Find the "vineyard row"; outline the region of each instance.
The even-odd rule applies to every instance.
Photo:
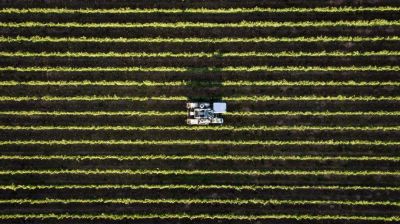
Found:
[[[114,156],[110,155],[100,156],[89,156],[83,155],[79,156],[59,155],[53,155],[49,156],[45,155],[39,156],[9,156],[1,155],[0,160],[66,160],[70,161],[99,160],[108,160],[129,161],[140,160],[144,161],[149,160],[209,160],[232,161],[253,161],[257,160],[292,161],[396,161],[396,162],[400,161],[399,157],[371,156],[345,157],[347,156],[229,156],[231,155],[221,156],[216,155],[210,156],[199,155],[179,156],[156,155],[136,156]]]
[[[194,53],[188,52],[181,53],[165,52],[152,53],[144,52],[128,52],[124,53],[112,52],[97,52],[93,53],[87,52],[38,52],[40,53],[32,52],[0,52],[0,57],[66,57],[81,58],[83,57],[88,58],[111,57],[124,57],[147,58],[157,57],[164,58],[189,58],[193,57],[204,58],[213,58],[236,57],[357,57],[380,56],[400,56],[400,51],[390,51],[385,50],[381,51],[361,52],[357,51],[347,52],[338,51],[328,52],[324,51],[320,52],[295,52],[291,51],[273,52],[215,52],[211,53],[199,52]]]
[[[156,111],[72,111],[74,112],[66,111],[0,111],[0,115],[27,116],[183,116],[187,115],[187,111],[170,111],[166,112]],[[323,112],[315,111],[256,111],[250,112],[243,111],[239,112],[227,112],[227,116],[400,116],[400,111],[353,111],[349,112],[341,111],[336,112],[328,111],[321,111]]]
[[[8,66],[6,67],[0,67],[0,71],[34,72],[87,72],[125,71],[130,72],[247,72],[264,71],[268,72],[279,71],[300,71],[304,72],[313,71],[400,71],[400,66],[342,66],[338,67],[332,66],[251,66],[247,67],[243,66],[211,67],[137,67],[133,66],[129,67],[16,67]]]
[[[250,221],[265,220],[291,220],[295,221],[308,220],[347,220],[370,221],[393,222],[399,222],[400,218],[396,216],[350,216],[328,215],[289,215],[285,214],[263,215],[244,215],[222,214],[201,214],[191,215],[183,213],[184,214],[110,214],[61,214],[47,213],[43,214],[37,213],[35,214],[8,214],[0,215],[0,220],[12,220],[21,219],[26,220],[33,219],[46,220],[50,219],[54,220],[67,220],[71,219],[76,220],[82,219],[87,220],[110,220],[114,221],[123,220],[137,220],[150,219],[171,220],[175,219],[182,220],[234,220]]]
[[[143,9],[137,8],[125,8],[103,9],[91,9],[87,8],[83,9],[51,8],[28,8],[24,9],[14,8],[6,8],[0,9],[0,14],[26,14],[30,13],[41,14],[73,14],[77,13],[82,14],[121,14],[138,13],[142,14],[157,13],[180,14],[228,14],[251,13],[286,13],[290,12],[301,13],[308,13],[312,12],[319,13],[330,13],[353,12],[376,12],[399,11],[400,7],[386,6],[380,6],[378,7],[327,7],[305,8],[262,8],[258,7],[250,8],[217,8],[219,9],[202,8],[169,9],[153,8],[147,8]]]
[[[231,145],[235,146],[240,145],[262,145],[277,146],[300,145],[329,145],[333,146],[344,145],[350,145],[354,146],[356,145],[379,146],[396,146],[400,145],[400,141],[382,141],[352,140],[348,141],[330,140],[308,141],[281,141],[277,140],[259,141],[254,140],[246,141],[218,140],[197,140],[175,139],[169,140],[101,140],[27,140],[5,141],[0,141],[0,145],[4,146],[5,145]]]
[[[0,204],[28,204],[32,205],[43,204],[54,204],[52,203],[67,204],[75,203],[86,204],[98,203],[107,204],[123,204],[127,205],[134,204],[185,204],[187,205],[196,204],[218,204],[241,205],[339,205],[362,206],[391,206],[400,207],[400,202],[382,201],[355,201],[323,200],[271,200],[249,199],[134,199],[128,198],[106,199],[63,199],[47,198],[45,199],[10,199],[8,200],[0,199]]]
[[[290,27],[364,27],[387,26],[400,26],[400,20],[388,21],[390,20],[375,19],[377,20],[367,20],[345,21],[310,21],[288,22],[260,21],[255,22],[245,21],[238,23],[211,23],[189,22],[163,23],[156,22],[148,23],[79,23],[75,22],[59,23],[55,23],[51,22],[47,23],[41,22],[22,22],[18,23],[14,22],[0,22],[0,27],[9,28],[20,28],[25,27],[29,28],[40,27],[49,27],[78,28],[168,28],[172,29],[187,28],[267,28]]]
[[[16,102],[25,101],[146,101],[150,100],[159,101],[189,101],[189,98],[184,96],[165,96],[145,97],[123,96],[97,96],[70,96],[66,97],[60,96],[22,96],[18,97],[6,96],[0,96],[0,101],[18,101]],[[308,96],[244,96],[222,97],[221,100],[226,101],[400,101],[400,96],[341,96],[343,95],[335,96],[319,96],[312,95]]]
[[[400,131],[400,126],[231,126],[227,125],[221,126],[193,126],[195,127],[187,126],[10,126],[0,125],[0,130],[28,130],[37,131],[60,130],[65,130],[78,131],[82,130],[97,131],[140,131],[149,131],[153,130],[170,131],[199,131],[203,130],[212,131],[220,131],[224,130],[236,132],[247,131]]]
[[[126,38],[122,37],[116,38],[102,37],[52,37],[46,36],[42,37],[40,36],[22,37],[24,36],[10,37],[0,36],[0,42],[83,42],[106,43],[134,43],[138,42],[149,43],[248,43],[271,42],[365,42],[388,41],[400,41],[400,36],[392,36],[384,37],[380,36],[374,37],[348,36],[328,37],[330,36],[304,37],[270,37],[248,38],[194,38],[196,37],[188,38],[164,38],[160,37],[150,38]]]
[[[100,170],[100,169],[93,170],[93,169],[77,169],[73,170],[0,170],[0,175],[71,175],[235,175],[258,176],[272,175],[289,176],[323,176],[327,175],[348,176],[369,176],[373,175],[388,176],[400,176],[400,171],[372,171],[374,170],[363,171],[330,170],[314,170],[310,171],[298,170],[241,170],[172,170],[137,170],[115,169]]]
[[[392,187],[386,186],[382,187],[376,186],[349,186],[327,185],[299,185],[295,186],[281,185],[179,185],[175,184],[153,185],[126,185],[114,184],[78,185],[74,184],[68,185],[16,185],[0,185],[0,190],[10,190],[14,191],[21,190],[39,190],[43,189],[47,190],[56,189],[60,190],[67,189],[67,190],[74,189],[93,189],[97,190],[104,189],[129,189],[133,190],[140,189],[160,189],[170,189],[193,190],[223,189],[232,190],[239,190],[237,191],[246,190],[256,191],[259,190],[283,190],[287,191],[304,190],[335,190],[339,191],[346,190],[356,191],[360,190],[377,191],[400,191],[400,187]]]

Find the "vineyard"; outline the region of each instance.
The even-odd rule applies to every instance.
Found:
[[[0,0],[0,223],[15,224],[80,223],[84,224],[161,223],[198,224],[202,223],[257,224],[354,224],[400,223],[400,2],[396,0],[155,0]],[[186,126],[187,101],[225,101],[228,107],[223,126]]]

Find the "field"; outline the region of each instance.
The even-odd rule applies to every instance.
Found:
[[[286,224],[349,223],[353,224],[400,223],[400,2],[393,0],[251,0],[247,1],[231,0],[123,0],[119,1],[99,0],[0,0],[0,223],[83,223],[142,223],[173,223]],[[223,100],[228,103],[228,113],[224,116],[225,124],[221,126],[189,126],[185,124],[186,112],[185,103],[192,100],[203,101]]]

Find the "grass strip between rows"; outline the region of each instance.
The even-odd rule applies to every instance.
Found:
[[[106,199],[102,198],[98,199],[67,199],[48,198],[44,199],[0,199],[0,204],[27,204],[31,205],[46,204],[52,204],[56,203],[61,204],[76,204],[74,203],[89,204],[97,203],[106,204],[123,204],[127,205],[136,204],[184,204],[188,205],[195,204],[211,205],[215,204],[242,205],[313,205],[336,205],[359,206],[383,206],[400,207],[400,202],[384,201],[361,201],[339,200],[278,200],[270,199],[272,200],[250,199],[175,199],[169,199],[165,198],[161,199],[143,199],[121,198]]]
[[[171,189],[188,190],[196,190],[223,189],[240,191],[245,190],[255,191],[260,190],[282,190],[286,191],[307,190],[323,190],[346,191],[361,191],[365,190],[372,191],[400,191],[400,187],[378,186],[350,186],[328,185],[296,185],[292,186],[288,185],[217,185],[198,185],[176,184],[153,185],[145,184],[141,185],[121,184],[98,184],[94,185],[88,184],[80,185],[76,184],[64,185],[30,185],[12,184],[10,185],[0,185],[0,190],[10,190],[14,191],[21,190],[61,190],[90,189],[98,190],[101,189],[126,189],[135,190],[139,189],[158,190],[167,190]]]
[[[160,111],[0,111],[0,115],[25,116],[140,116],[186,116],[188,112],[184,111],[168,111],[164,112]],[[227,112],[225,116],[400,116],[400,111],[332,111],[239,111],[237,112]]]
[[[114,221],[123,220],[139,220],[148,219],[175,220],[173,219],[184,220],[236,220],[250,221],[263,220],[292,220],[296,221],[303,220],[350,220],[392,222],[396,222],[400,221],[400,217],[396,216],[353,216],[331,215],[309,215],[307,214],[303,215],[299,214],[295,215],[280,214],[260,215],[244,215],[222,214],[195,214],[197,215],[183,213],[165,214],[108,214],[104,213],[100,214],[76,214],[60,213],[56,214],[52,213],[44,213],[28,214],[4,214],[0,215],[0,220],[31,219],[47,220],[48,219],[62,220],[71,219],[77,220],[81,219],[88,220],[110,220]]]
[[[131,13],[140,14],[162,13],[169,14],[229,14],[252,13],[261,13],[265,12],[270,13],[308,13],[312,12],[316,13],[320,12],[327,13],[337,13],[360,12],[383,12],[392,11],[396,12],[400,10],[400,7],[388,6],[366,7],[353,7],[346,6],[342,7],[326,7],[304,8],[289,7],[287,8],[264,8],[260,7],[246,8],[219,8],[215,9],[207,8],[183,8],[181,9],[177,8],[173,9],[153,8],[123,8],[101,9],[95,9],[91,8],[79,9],[57,8],[6,8],[0,9],[0,13],[5,14],[56,14],[133,14]]]
[[[99,96],[94,95],[92,96],[16,96],[18,97],[10,96],[0,96],[0,101],[18,101],[16,102],[25,101],[147,101],[151,100],[158,101],[189,101],[189,98],[184,96],[156,96],[152,97],[120,96],[113,95]],[[334,96],[321,96],[312,95],[308,96],[240,96],[222,97],[221,100],[226,101],[400,101],[400,96],[346,96],[342,95]]]
[[[208,86],[400,86],[400,82],[396,81],[334,81],[289,81],[285,80],[269,81],[249,81],[241,80],[237,81],[205,82],[201,81],[197,82],[185,81],[175,81],[167,82],[147,81],[95,81],[84,80],[80,81],[21,81],[0,81],[0,86],[189,86],[198,85],[207,87]]]
[[[273,37],[273,36],[249,38],[235,38],[231,37],[213,38],[199,38],[195,37],[181,38],[157,37],[135,38],[131,38],[119,37],[115,38],[107,37],[62,37],[40,36],[32,36],[28,37],[22,36],[11,37],[5,36],[0,36],[0,42],[10,43],[17,42],[31,42],[35,43],[52,42],[69,42],[73,43],[76,42],[99,43],[258,43],[265,42],[269,43],[280,42],[365,42],[388,41],[400,41],[400,36],[377,36],[373,37],[351,36],[339,36],[335,37],[325,36],[307,37],[303,36],[297,37]]]
[[[81,155],[77,156],[63,155],[46,155],[28,156],[16,155],[14,156],[0,155],[0,160],[55,160],[78,161],[89,160],[87,161],[100,160],[116,160],[120,161],[149,160],[205,160],[228,161],[249,161],[262,160],[285,161],[329,161],[333,160],[338,161],[393,161],[397,162],[400,161],[400,157],[374,156],[351,156],[353,157],[345,156],[234,156],[230,155],[222,156],[214,155],[210,156],[204,155],[186,155],[179,156],[157,155],[135,156],[115,156],[111,155],[95,156]]]
[[[220,126],[154,126],[114,126],[110,125],[104,126],[98,125],[100,126],[22,126],[0,125],[0,130],[16,130],[39,131],[59,130],[82,131],[151,131],[155,130],[164,131],[203,131],[201,130],[210,131],[231,131],[235,132],[250,131],[380,131],[400,131],[400,126],[306,126],[302,125],[298,126],[250,126],[232,126],[228,125]]]
[[[148,58],[156,57],[165,58],[213,58],[236,57],[308,57],[358,57],[381,56],[400,56],[400,51],[393,51],[384,50],[380,51],[369,51],[365,52],[355,51],[349,52],[337,51],[325,52],[327,51],[315,52],[298,52],[292,51],[270,52],[204,52],[184,52],[180,53],[168,52],[159,52],[155,53],[147,52],[20,52],[22,51],[14,52],[0,52],[0,57],[67,57],[80,58],[84,57],[89,58],[98,58],[107,57],[111,58],[118,57],[125,57]]]
[[[381,141],[377,140],[373,141],[365,140],[353,140],[345,141],[335,140],[299,141],[281,141],[277,140],[259,141],[255,140],[243,141],[221,140],[192,140],[182,139],[160,140],[83,140],[64,140],[26,140],[4,141],[0,141],[0,146],[3,145],[207,145],[276,145],[359,145],[382,146],[396,146],[400,145],[400,141]]]
[[[95,169],[77,169],[73,170],[68,170],[0,170],[0,175],[223,175],[266,176],[270,175],[291,176],[324,176],[328,175],[343,176],[398,176],[400,175],[400,171],[375,171],[371,170],[365,171],[327,170],[314,170],[310,171],[298,170],[248,170],[180,170],[139,170],[117,169],[109,169],[105,170]]]
[[[365,20],[343,21],[300,21],[296,22],[288,21],[283,22],[269,21],[244,21],[237,23],[217,23],[195,22],[186,22],[164,23],[160,22],[142,23],[88,23],[68,22],[64,23],[44,22],[0,22],[0,27],[9,28],[24,28],[45,27],[52,28],[56,27],[65,28],[167,28],[171,29],[188,28],[264,28],[295,27],[365,27],[388,26],[400,26],[400,20],[393,20],[375,19],[373,20]]]

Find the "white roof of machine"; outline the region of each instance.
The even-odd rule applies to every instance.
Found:
[[[213,107],[214,113],[225,113],[227,108],[226,103],[220,102],[215,102],[214,104],[213,102]]]

